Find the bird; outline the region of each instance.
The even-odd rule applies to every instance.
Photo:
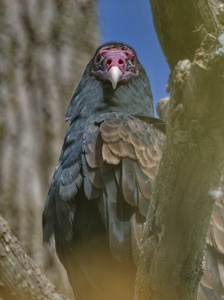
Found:
[[[65,137],[58,163],[53,174],[45,204],[42,217],[44,243],[49,243],[53,238],[58,256],[65,268],[76,299],[81,300],[127,300],[133,299],[136,269],[146,216],[153,191],[153,185],[158,169],[165,137],[166,123],[154,117],[153,100],[149,80],[133,48],[128,45],[117,42],[109,42],[99,47],[88,64],[70,102],[66,115],[66,120],[69,124]]]

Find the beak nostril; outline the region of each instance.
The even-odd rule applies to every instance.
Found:
[[[107,65],[110,65],[112,63],[112,59],[109,58],[107,61]]]
[[[119,59],[118,63],[121,65],[123,65],[123,60],[121,59]]]

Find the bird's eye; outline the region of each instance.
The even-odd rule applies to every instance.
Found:
[[[132,52],[128,51],[125,52],[125,53],[128,58],[128,61],[132,63],[133,64],[135,64],[135,56]]]
[[[99,54],[95,57],[95,61],[96,67],[97,68],[101,69],[104,61],[105,59],[105,57],[103,55]]]
[[[132,64],[135,64],[135,56],[134,55],[132,56],[129,55],[129,59]]]
[[[95,59],[96,63],[99,63],[101,58],[100,54],[99,56],[98,54]]]
[[[135,62],[135,57],[133,55],[130,60],[134,65]]]

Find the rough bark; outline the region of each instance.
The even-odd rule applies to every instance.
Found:
[[[0,294],[4,299],[11,300],[33,300],[39,299],[58,300],[66,300],[67,298],[59,294],[55,290],[55,288],[41,272],[40,270],[31,258],[27,256],[23,249],[18,242],[17,238],[13,234],[10,229],[6,221],[0,216]]]
[[[180,60],[187,59],[192,60],[195,54],[195,51],[199,48],[204,37],[209,33],[214,34],[217,36],[221,34],[224,30],[224,5],[223,1],[217,0],[196,0],[198,1],[191,0],[185,1],[173,0],[169,1],[157,0],[150,0],[153,16],[155,26],[161,46],[169,64],[171,71]]]
[[[208,35],[205,39],[201,47],[197,52],[192,63],[187,60],[178,63],[173,73],[171,81],[171,90],[170,113],[168,120],[167,137],[159,171],[155,185],[154,197],[150,205],[147,220],[147,224],[143,240],[142,248],[136,282],[136,292],[135,299],[148,300],[195,300],[197,296],[197,289],[202,274],[203,254],[206,236],[215,197],[213,192],[219,187],[221,174],[224,166],[224,122],[223,118],[224,104],[224,90],[223,86],[224,70],[224,48],[215,37]]]
[[[1,168],[0,181],[0,213],[8,222],[27,252],[47,274],[56,285],[62,287],[63,292],[67,284],[65,280],[67,276],[62,271],[61,265],[57,262],[55,254],[48,254],[42,244],[41,216],[45,198],[53,170],[58,159],[66,126],[64,119],[66,109],[74,89],[81,77],[86,64],[92,56],[98,43],[95,7],[94,1],[87,0],[83,1],[75,0],[64,1],[60,0],[41,1],[37,0],[31,1],[27,0],[13,1],[1,0],[0,5],[0,25],[1,29],[0,42],[0,59],[1,63],[0,74],[0,164]]]
[[[223,299],[224,295],[224,231],[224,172],[223,170],[221,179],[220,184],[217,189],[212,190],[211,192],[214,197],[215,201],[213,208],[209,226],[206,238],[206,242],[204,262],[203,267],[203,275],[200,282],[198,296],[198,300],[215,299]],[[162,120],[167,120],[169,113],[170,98],[167,97],[160,100],[157,105],[157,113]]]

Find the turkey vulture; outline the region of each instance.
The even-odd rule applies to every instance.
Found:
[[[70,125],[67,131],[58,164],[55,170],[46,201],[43,216],[43,230],[44,242],[49,242],[50,238],[54,236],[57,253],[66,270],[75,295],[77,300],[129,300],[133,298],[134,282],[142,231],[159,162],[164,138],[165,123],[153,117],[153,103],[149,81],[143,68],[137,58],[135,51],[125,44],[112,42],[99,47],[88,64],[81,80],[73,96],[66,115],[66,120],[70,120]]]

